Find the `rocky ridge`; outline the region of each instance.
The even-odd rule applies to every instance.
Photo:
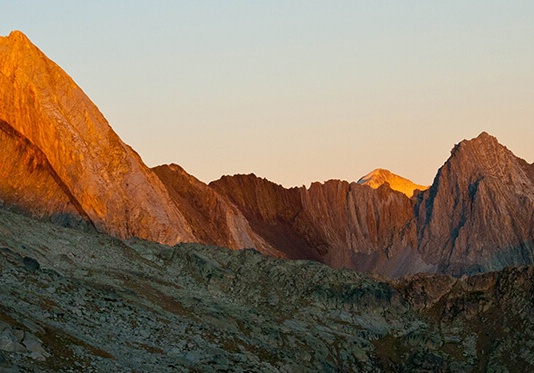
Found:
[[[107,233],[120,238],[138,237],[163,243],[196,242],[238,249],[252,247],[275,257],[316,260],[336,268],[347,268],[392,277],[421,272],[436,272],[456,275],[498,270],[510,265],[534,264],[534,166],[519,158],[486,133],[457,145],[428,190],[381,169],[355,183],[337,180],[313,184],[308,188],[286,188],[253,175],[226,176],[207,185],[194,178],[177,165],[166,165],[151,169],[144,165],[139,156],[116,135],[98,109],[68,75],[52,62],[20,32],[15,31],[0,40],[0,201],[30,215],[58,222],[64,226],[75,226]],[[419,189],[411,198],[406,197],[414,188]]]
[[[314,183],[308,188],[303,187],[288,189],[252,175],[237,175],[230,177],[224,177],[217,181],[210,183],[210,186],[236,204],[250,222],[253,229],[267,241],[284,252],[294,254],[289,258],[319,260],[335,268],[345,267],[385,274],[396,270],[387,264],[388,252],[404,251],[411,244],[403,240],[405,230],[415,230],[409,223],[412,216],[413,202],[402,194],[394,191],[386,185],[376,190],[354,183],[336,180],[331,180],[324,183]]]
[[[182,244],[172,247],[136,239],[122,240],[93,232],[85,232],[31,219],[0,208],[0,370],[7,372],[43,371],[52,372],[150,371],[155,372],[178,371],[338,372],[347,371],[378,372],[384,371],[407,372],[439,371],[444,372],[529,371],[534,369],[534,325],[532,321],[534,302],[534,267],[519,267],[458,279],[443,275],[420,275],[389,281],[368,277],[349,270],[335,270],[316,262],[273,259],[252,250],[231,250],[194,244]]]
[[[511,265],[534,264],[534,186],[532,172],[534,166],[517,157],[492,136],[482,132],[477,138],[460,142],[452,151],[450,157],[439,171],[431,187],[423,191],[417,191],[412,198],[394,190],[385,181],[375,190],[364,185],[359,184],[335,180],[313,184],[307,189],[303,187],[287,189],[253,175],[225,177],[209,185],[237,205],[251,223],[251,227],[275,247],[297,254],[294,258],[318,260],[336,268],[344,267],[391,277],[420,272],[435,272],[456,275],[498,270]],[[283,236],[287,241],[281,242],[278,236]],[[303,249],[300,253],[291,246]]]

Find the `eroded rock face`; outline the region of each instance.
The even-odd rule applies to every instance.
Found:
[[[220,180],[210,183],[209,186],[227,199],[242,212],[255,232],[271,245],[286,253],[289,258],[296,259],[305,259],[320,260],[320,256],[314,244],[320,238],[315,226],[307,224],[307,217],[299,214],[303,210],[299,188],[288,189],[264,179],[251,175],[236,175],[234,176],[224,176]],[[299,231],[299,226],[308,225],[308,231]]]
[[[69,214],[89,219],[83,210],[69,192],[52,168],[45,154],[32,144],[5,122],[0,120],[0,162],[2,166],[0,170],[0,195],[4,203],[10,206],[16,206],[25,211],[30,211],[38,217],[52,216],[59,213]]]
[[[286,257],[283,253],[275,249],[253,231],[245,217],[237,207],[217,192],[188,173],[181,167],[175,164],[156,166],[153,170],[166,187],[174,203],[179,207],[188,223],[191,227],[196,238],[203,243],[232,248],[255,248],[261,252],[277,257]]]
[[[417,260],[405,263],[401,270],[398,262],[393,266],[389,266],[389,257],[395,254],[405,255],[416,242],[410,242],[410,237],[415,237],[415,227],[410,224],[413,206],[412,201],[402,194],[391,190],[387,185],[376,190],[353,183],[336,180],[332,180],[325,183],[313,183],[309,189],[303,187],[288,189],[252,175],[238,175],[231,177],[224,177],[209,185],[236,204],[250,222],[253,229],[267,241],[293,258],[318,260],[334,267],[345,267],[386,274],[415,270],[409,266],[418,265]]]
[[[534,184],[531,171],[532,166],[516,156],[493,137],[483,132],[478,138],[459,143],[452,151],[449,159],[439,171],[430,189],[419,195],[415,210],[418,228],[419,251],[423,254],[426,260],[438,264],[441,271],[459,275],[463,273],[496,270],[509,265],[528,264],[534,262]]]
[[[98,109],[68,75],[62,69],[49,59],[20,32],[14,31],[7,37],[0,37],[0,135],[2,139],[2,177],[0,184],[1,198],[40,216],[52,214],[75,214],[87,220],[99,230],[121,237],[136,236],[168,243],[196,240],[190,227],[181,213],[172,202],[160,180],[142,162],[139,156],[119,139]]]

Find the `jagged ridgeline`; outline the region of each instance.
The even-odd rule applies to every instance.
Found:
[[[85,225],[120,238],[138,237],[163,243],[196,242],[239,249],[251,247],[275,257],[317,260],[335,268],[348,268],[392,277],[421,272],[434,272],[458,275],[501,269],[508,266],[533,263],[534,212],[534,166],[519,158],[486,133],[457,145],[429,188],[415,184],[386,170],[376,170],[354,183],[334,180],[305,187],[288,189],[252,175],[226,176],[206,186],[175,164],[149,169],[134,151],[122,142],[93,103],[64,71],[51,61],[20,32],[13,32],[0,40],[1,91],[0,114],[0,173],[0,197],[6,205],[14,206],[34,216],[53,219],[68,225]]]
[[[195,242],[238,249],[252,247],[270,256],[314,260],[336,268],[346,268],[393,277],[422,272],[446,273],[457,275],[497,270],[509,265],[532,264],[534,255],[534,166],[517,157],[487,133],[456,145],[430,187],[419,185],[385,170],[375,170],[355,183],[333,180],[305,187],[288,189],[253,175],[226,176],[207,185],[196,179],[176,164],[148,168],[134,151],[119,139],[98,109],[68,75],[31,43],[24,34],[16,31],[0,39],[0,174],[0,197],[4,202],[34,216],[51,219],[67,225],[82,225],[121,238],[137,237],[170,245],[182,242]]]

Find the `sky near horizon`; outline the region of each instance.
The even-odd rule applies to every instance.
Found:
[[[17,28],[71,76],[99,108],[120,137],[134,148],[149,166],[175,162],[206,183],[226,174],[252,173],[288,187],[333,179],[354,181],[376,168],[386,168],[419,184],[430,184],[455,143],[486,130],[521,158],[534,162],[534,1],[453,0],[449,1],[201,1],[4,1],[0,3],[0,36]]]

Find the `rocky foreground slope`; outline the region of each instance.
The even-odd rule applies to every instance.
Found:
[[[316,262],[273,259],[252,250],[235,251],[192,244],[183,244],[172,247],[135,239],[123,241],[105,235],[60,227],[0,209],[0,372],[102,372],[106,371],[137,372],[202,371],[253,372],[383,372],[449,372],[534,371],[534,267],[519,267],[458,279],[443,275],[419,275],[388,282],[365,276],[349,270],[335,270]]]

